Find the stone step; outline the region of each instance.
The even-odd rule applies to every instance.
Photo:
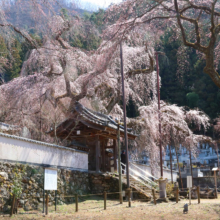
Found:
[[[132,187],[133,187],[140,192],[145,194],[147,195],[152,194],[148,191],[152,189],[148,187],[134,178],[133,177],[129,177],[130,183]],[[127,179],[126,176],[127,175],[122,175],[124,181]],[[140,181],[144,182],[146,181],[142,180]]]
[[[138,185],[142,187],[147,187],[146,185],[139,182],[130,182],[136,185]],[[148,187],[148,188],[149,188],[150,187]]]

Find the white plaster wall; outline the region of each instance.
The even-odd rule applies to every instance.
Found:
[[[86,153],[80,152],[73,149],[69,149],[64,147],[60,147],[53,145],[45,144],[41,142],[36,142],[32,140],[28,141],[28,139],[18,138],[13,138],[8,135],[4,135],[0,134],[0,160],[8,160],[20,162],[34,163],[39,164],[43,164],[57,166],[62,166],[79,169],[83,169],[88,170],[88,154]]]
[[[134,164],[134,166],[131,162],[130,165],[129,163],[130,167],[130,168],[137,172],[139,172],[143,175],[146,175],[147,176],[146,172],[150,174],[151,174],[151,169],[149,165],[141,164]],[[171,173],[169,169],[163,169],[163,178],[168,178],[166,179],[171,180]],[[178,172],[174,171],[173,172],[173,181],[177,181]],[[155,173],[155,177],[158,178],[160,178],[160,168],[158,168]],[[141,169],[138,169],[139,168]]]

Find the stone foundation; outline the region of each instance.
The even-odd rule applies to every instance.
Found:
[[[20,202],[23,206],[25,210],[37,209],[41,202],[43,204],[43,196],[44,174],[44,168],[39,166],[34,166],[19,164],[4,163],[0,163],[0,210],[6,211],[10,208],[11,202],[11,195],[13,186],[13,182],[16,174],[19,174],[14,171],[17,170],[17,172],[21,171],[21,191]],[[57,195],[61,195],[57,203],[70,202],[74,198],[68,198],[64,199],[62,195],[72,195],[77,194],[81,195],[90,192],[90,188],[89,177],[88,172],[83,172],[71,170],[63,169],[58,169],[58,184]],[[50,205],[54,204],[55,198],[55,191],[49,191],[49,197]],[[22,172],[23,168],[26,171]]]
[[[5,163],[0,163],[0,211],[7,212],[10,210],[11,202],[11,198],[13,186],[16,175],[21,174],[21,180],[20,178],[21,188],[22,193],[19,199],[21,204],[25,211],[33,210],[39,210],[40,206],[42,209],[43,199],[44,171],[44,168],[39,166],[19,164]],[[90,172],[82,172],[73,170],[65,169],[58,169],[58,186],[57,193],[58,197],[57,202],[59,204],[69,203],[74,202],[74,198],[75,194],[81,195],[94,194],[99,194],[105,191],[108,193],[113,192],[119,192],[119,188],[118,177],[113,174],[106,174]],[[55,204],[55,191],[49,191],[49,205]],[[142,199],[147,197],[140,193],[134,193],[134,199],[140,198]],[[119,194],[108,194],[108,198],[119,198]],[[122,184],[124,192],[127,188],[125,183]],[[71,197],[64,197],[69,196]]]

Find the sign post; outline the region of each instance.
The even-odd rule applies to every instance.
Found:
[[[57,169],[49,168],[45,168],[44,183],[44,190],[57,190]]]
[[[189,205],[191,205],[191,194],[192,180],[192,176],[187,176],[187,188],[189,188]]]
[[[211,170],[214,171],[215,187],[215,190],[216,198],[218,198],[217,183],[216,171],[218,171],[218,167],[215,167]]]
[[[45,191],[43,186],[43,209],[42,213],[46,212],[45,211]],[[45,170],[44,172],[44,179],[45,179]],[[44,181],[44,180],[43,180],[43,181]]]
[[[57,169],[53,168],[45,168],[44,173],[44,192],[45,194],[45,190],[57,190]],[[48,213],[48,194],[47,192],[46,205],[46,216]],[[42,195],[44,196],[43,201],[44,199],[43,204],[43,212],[44,212],[45,196],[46,195]]]

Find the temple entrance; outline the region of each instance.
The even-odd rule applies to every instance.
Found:
[[[75,108],[72,117],[67,119],[63,122],[56,128],[56,133],[53,129],[49,132],[51,136],[55,136],[55,132],[57,137],[71,141],[71,143],[68,147],[69,147],[88,152],[88,166],[89,170],[99,172],[112,172],[117,171],[117,159],[118,155],[117,141],[117,132],[120,128],[120,136],[123,137],[124,135],[124,126],[118,126],[116,122],[109,116],[90,110],[86,108],[79,103],[76,103]],[[128,129],[128,139],[134,140],[137,136]]]

